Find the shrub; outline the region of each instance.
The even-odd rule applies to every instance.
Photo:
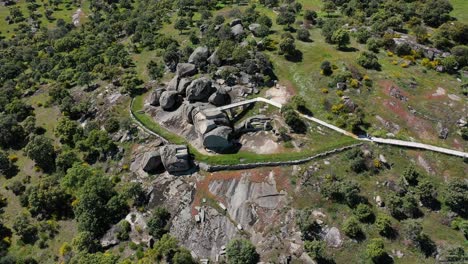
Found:
[[[384,244],[382,240],[380,239],[372,239],[370,243],[367,245],[366,250],[366,256],[374,263],[384,263],[383,260],[384,258],[388,257],[388,256],[384,249]]]
[[[315,240],[311,241],[305,241],[304,244],[304,248],[305,250],[311,258],[316,260],[318,259],[322,259],[324,256],[326,247],[326,243],[324,241],[318,240]]]
[[[329,76],[330,75],[333,73],[333,70],[330,62],[328,61],[323,61],[320,68],[321,68],[323,75]]]
[[[362,235],[362,229],[358,221],[355,217],[350,217],[344,222],[343,226],[343,230],[346,235],[352,238],[356,238]]]
[[[305,42],[310,40],[310,34],[308,30],[304,28],[302,28],[297,30],[297,38],[302,41],[306,41]]]
[[[387,237],[389,237],[394,234],[393,233],[394,230],[393,229],[391,221],[389,216],[385,214],[379,214],[377,217],[375,224],[376,228],[380,235]]]
[[[373,212],[370,206],[365,204],[360,203],[357,206],[353,211],[353,213],[359,221],[363,222],[367,222],[370,221],[373,216]]]
[[[110,118],[105,122],[104,126],[105,130],[109,133],[113,133],[118,131],[120,127],[119,121],[115,118]]]
[[[362,52],[360,56],[358,57],[357,62],[358,64],[367,69],[372,69],[379,70],[381,66],[380,65],[379,63],[376,55],[370,52]]]

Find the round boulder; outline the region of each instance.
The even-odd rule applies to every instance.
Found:
[[[232,144],[230,140],[230,136],[232,132],[232,128],[225,126],[219,126],[205,134],[203,137],[203,144],[205,148],[215,151],[219,152],[224,151],[232,147]]]
[[[199,46],[201,47],[198,47],[193,51],[188,60],[189,63],[192,63],[197,65],[200,64],[208,59],[209,55],[209,52],[208,47],[204,46]]]
[[[203,77],[193,81],[187,88],[186,91],[187,100],[192,101],[200,101],[207,100],[212,93],[213,93],[212,80],[208,78],[204,77]]]
[[[229,94],[227,93],[225,89],[221,88],[217,88],[219,89],[209,97],[208,101],[212,104],[216,106],[222,106],[230,103],[231,102],[231,98]]]
[[[177,66],[176,75],[181,78],[195,75],[197,72],[196,66],[194,64],[190,63],[178,63]]]
[[[158,88],[154,90],[153,90],[150,96],[149,103],[152,106],[158,106],[160,105],[159,101],[162,94],[166,90],[163,88]]]
[[[175,91],[166,91],[162,93],[159,101],[160,105],[163,110],[168,110],[172,109],[175,105],[177,101],[177,99],[178,93]]]

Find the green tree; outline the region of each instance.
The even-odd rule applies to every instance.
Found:
[[[432,207],[437,200],[436,199],[437,194],[436,189],[434,185],[430,179],[426,178],[425,178],[418,183],[417,189],[416,191],[422,204],[428,207]]]
[[[0,113],[0,147],[5,148],[9,148],[14,146],[18,146],[18,143],[24,139],[24,133],[25,135],[23,128],[19,124],[15,117],[11,115]]]
[[[174,27],[175,29],[179,30],[180,35],[181,34],[183,30],[187,28],[188,24],[186,20],[187,19],[181,18],[179,19],[175,22]]]
[[[57,169],[62,172],[65,172],[70,168],[76,163],[80,162],[80,159],[76,150],[70,149],[68,149],[61,152],[57,155],[56,164]]]
[[[304,15],[304,19],[305,19],[314,23],[315,23],[315,21],[317,17],[317,13],[315,11],[311,10],[305,10]]]
[[[117,118],[112,117],[108,119],[107,119],[104,125],[105,130],[109,133],[113,133],[117,132],[120,128],[120,123]]]
[[[339,49],[343,49],[344,48],[349,44],[350,44],[350,37],[348,31],[344,29],[341,28],[336,31],[333,34],[331,38],[332,42],[333,43],[337,45]]]
[[[61,143],[66,144],[70,146],[74,146],[74,142],[78,140],[81,133],[81,130],[76,122],[71,120],[67,117],[62,117],[59,121],[54,131],[56,136],[60,138]]]
[[[290,11],[284,11],[286,12],[282,12],[277,16],[276,23],[279,25],[285,25],[289,28],[291,24],[293,24],[295,21],[295,13],[294,13]]]
[[[32,138],[25,148],[25,152],[29,158],[35,161],[38,166],[47,171],[53,170],[55,166],[55,155],[56,155],[53,144],[52,145],[52,140],[42,135],[39,135]]]
[[[51,178],[46,178],[41,180],[38,184],[31,187],[27,189],[25,194],[28,198],[28,207],[29,211],[32,215],[41,219],[59,218],[66,217],[71,215],[71,205],[72,197],[68,194],[64,192],[59,184],[55,179]]]
[[[82,232],[79,232],[74,238],[72,242],[73,247],[76,251],[81,252],[92,253],[96,252],[101,249],[99,241],[94,237],[94,236],[91,232],[87,232],[86,231]]]
[[[259,259],[259,255],[256,251],[255,247],[249,240],[241,239],[233,239],[227,244],[226,252],[229,264],[253,264],[257,263]]]
[[[374,53],[378,53],[380,48],[381,48],[381,44],[379,39],[375,38],[369,38],[367,41],[366,46],[368,50],[374,52]]]
[[[3,175],[7,174],[7,173],[11,168],[12,165],[6,153],[2,151],[0,151],[0,174]]]
[[[468,209],[466,205],[468,204],[468,183],[462,179],[454,179],[449,182],[446,187],[444,197],[445,195],[445,203],[451,210],[460,214],[466,217],[468,213]]]
[[[280,49],[280,52],[286,56],[290,56],[293,55],[296,50],[295,42],[293,38],[287,37],[285,38],[283,38],[279,45]]]
[[[330,14],[335,12],[337,8],[334,2],[329,0],[325,1],[324,1],[323,5],[322,10],[327,13],[327,16],[329,17],[332,15]]]
[[[20,215],[16,217],[13,223],[12,227],[15,232],[20,238],[23,242],[28,243],[32,243],[37,240],[37,227],[31,223],[30,219],[29,219],[28,215],[24,214],[20,214]]]
[[[171,215],[167,210],[167,209],[161,207],[157,207],[154,212],[152,216],[148,222],[148,226],[149,234],[153,236],[153,238],[157,240],[160,239],[165,234],[169,232],[169,221],[171,217]]]
[[[357,63],[363,67],[367,69],[371,69],[380,70],[380,64],[379,64],[377,56],[374,54],[373,53],[364,51],[364,52],[361,53],[357,60]]]
[[[310,41],[310,34],[308,30],[304,28],[301,28],[297,30],[297,38],[302,41]]]
[[[437,27],[446,22],[451,18],[449,13],[454,9],[448,0],[427,0],[425,4],[422,9],[421,15],[423,19],[426,24],[433,27]]]
[[[153,60],[152,60],[148,63],[147,68],[148,74],[151,79],[156,80],[157,80],[163,77],[164,71],[164,66],[162,65],[160,65]]]

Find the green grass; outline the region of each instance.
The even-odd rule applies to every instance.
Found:
[[[451,4],[452,4],[454,9],[451,14],[451,15],[455,17],[460,21],[464,23],[468,23],[468,1],[464,0],[450,0]]]
[[[35,12],[43,16],[38,19],[38,20],[42,27],[52,28],[55,27],[55,24],[58,19],[63,19],[66,23],[71,23],[72,19],[72,14],[79,8],[73,4],[74,0],[64,0],[63,3],[58,5],[54,10],[52,17],[53,19],[49,21],[44,15],[46,9],[44,5],[44,1],[35,1],[39,6]],[[5,36],[10,37],[14,35],[17,27],[19,23],[11,24],[10,25],[5,21],[6,17],[10,14],[9,10],[12,6],[5,7],[1,5],[0,10],[0,33]],[[21,23],[27,23],[29,16],[29,11],[27,8],[27,4],[26,0],[20,0],[14,6],[19,7],[26,21],[20,22]],[[82,0],[82,10],[86,15],[89,11],[89,1],[85,0]],[[86,20],[86,18],[82,18],[82,20]]]
[[[141,111],[143,109],[144,101],[144,96],[140,95],[135,98],[132,107],[132,111],[136,118],[149,129],[154,132],[163,137],[174,144],[188,145],[191,155],[192,153],[197,161],[204,162],[215,165],[230,165],[242,163],[270,162],[294,160],[304,158],[336,148],[351,145],[357,143],[357,140],[347,137],[338,137],[319,149],[309,149],[300,152],[273,154],[257,154],[249,152],[241,152],[234,154],[210,155],[203,154],[194,147],[183,138],[169,131],[158,124],[148,115]]]

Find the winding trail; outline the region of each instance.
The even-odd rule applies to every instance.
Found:
[[[449,155],[457,156],[465,158],[468,158],[468,153],[461,151],[449,149],[422,143],[407,141],[392,139],[388,139],[373,137],[360,137],[352,133],[335,126],[319,119],[300,113],[296,111],[300,116],[306,119],[333,130],[337,132],[354,138],[363,141],[374,142],[374,143],[391,145],[404,147],[411,148],[422,149],[442,153]],[[218,110],[223,111],[234,108],[258,102],[263,102],[271,105],[280,109],[283,108],[281,104],[265,98],[258,97],[252,99],[238,102],[216,108],[213,108],[213,110]]]

